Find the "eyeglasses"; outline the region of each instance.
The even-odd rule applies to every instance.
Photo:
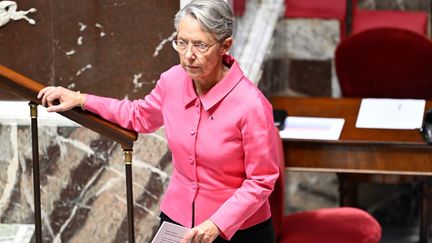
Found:
[[[189,44],[190,43],[185,42],[182,40],[173,40],[172,43],[173,48],[179,53],[181,54],[185,54],[188,48]],[[192,51],[195,50],[199,53],[203,54],[207,52],[211,46],[212,46],[218,43],[216,42],[210,45],[209,44],[203,43],[202,42],[197,44],[192,44]]]

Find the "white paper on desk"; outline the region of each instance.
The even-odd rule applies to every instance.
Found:
[[[378,99],[366,98],[362,100],[356,124],[356,128],[371,128],[394,129],[416,129],[421,127],[422,123],[426,100],[414,99]]]
[[[340,136],[345,120],[342,118],[329,118],[307,117],[302,117],[288,116],[284,123],[284,129],[280,133],[281,138],[308,139],[333,140],[338,140]]]
[[[176,243],[181,241],[185,235],[189,230],[188,228],[171,223],[164,221],[155,236],[152,241],[152,243]]]

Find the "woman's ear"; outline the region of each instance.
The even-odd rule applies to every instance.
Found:
[[[221,54],[226,54],[230,49],[232,45],[233,41],[232,37],[229,37],[225,39],[222,44],[222,51],[223,53]]]

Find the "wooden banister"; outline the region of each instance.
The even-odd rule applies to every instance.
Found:
[[[119,143],[123,149],[130,150],[133,148],[133,144],[137,139],[137,133],[123,128],[104,119],[90,112],[77,108],[64,112],[60,112],[58,113],[72,120],[81,125],[90,129]],[[8,68],[0,64],[0,87],[5,89],[28,100],[40,105],[41,105],[41,100],[37,98],[38,92],[45,87],[45,86]]]

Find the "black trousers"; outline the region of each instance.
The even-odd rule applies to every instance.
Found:
[[[275,235],[274,231],[273,224],[270,217],[270,219],[248,228],[242,230],[238,230],[231,239],[230,241],[226,240],[219,236],[215,239],[214,243],[225,243],[229,242],[234,243],[275,243]],[[160,218],[160,224],[165,221],[179,225],[181,225],[171,219],[165,214],[161,211]]]

